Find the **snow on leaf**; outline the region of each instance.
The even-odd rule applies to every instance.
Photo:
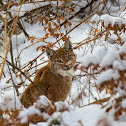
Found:
[[[99,75],[97,79],[97,84],[99,85],[104,82],[109,81],[111,81],[113,79],[118,79],[119,78],[119,74],[117,70],[114,71],[113,69],[109,69],[105,71],[100,74]]]
[[[101,66],[104,67],[108,66],[113,64],[113,60],[114,61],[119,58],[119,57],[118,53],[114,50],[113,49],[109,49],[106,56],[105,56],[101,62]]]
[[[82,57],[81,57],[79,61],[81,62],[83,67],[87,67],[91,64],[92,64],[96,65],[100,63],[100,59],[98,55],[92,54],[90,53],[86,55]]]
[[[20,120],[21,123],[27,123],[28,121],[28,117],[35,114],[40,115],[41,114],[40,110],[34,107],[35,106],[31,106],[27,109],[25,109],[21,111],[20,112],[18,116]]]
[[[122,24],[126,25],[126,21],[120,17],[115,17],[108,14],[103,14],[105,15],[97,16],[99,15],[94,15],[91,20],[91,22],[99,23],[97,22],[102,21],[104,21],[104,26],[107,27],[108,27],[108,26],[110,23],[113,28],[114,24],[118,24],[119,28],[120,26],[121,28]]]
[[[121,106],[124,108],[126,108],[126,100],[125,98],[122,102]]]

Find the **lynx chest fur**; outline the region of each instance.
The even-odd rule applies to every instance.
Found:
[[[63,48],[61,48],[58,50],[54,50],[47,48],[46,51],[47,54],[49,59],[49,63],[44,67],[38,70],[33,81],[33,82],[35,85],[34,87],[33,84],[30,84],[26,89],[22,95],[21,100],[22,103],[26,108],[33,104],[36,101],[40,95],[44,95],[53,103],[57,101],[64,101],[67,97],[70,91],[71,87],[72,76],[73,72],[74,72],[73,67],[76,61],[76,57],[74,53],[73,52],[71,43],[69,39],[67,39]]]

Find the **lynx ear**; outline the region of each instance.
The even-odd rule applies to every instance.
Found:
[[[50,59],[54,56],[55,52],[55,51],[49,48],[46,48],[46,52],[49,59],[50,57]]]
[[[68,50],[73,51],[72,46],[72,44],[69,38],[66,38],[66,42],[65,43],[64,48]]]

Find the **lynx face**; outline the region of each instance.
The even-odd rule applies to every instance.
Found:
[[[73,71],[73,67],[76,61],[76,56],[73,51],[72,48],[72,46],[70,40],[68,39],[65,44],[63,48],[59,48],[61,49],[54,51],[56,50],[52,50],[48,49],[47,52],[48,58],[49,56],[50,67],[53,73],[54,73],[63,77],[68,76],[72,76]]]

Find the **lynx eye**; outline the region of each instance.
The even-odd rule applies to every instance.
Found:
[[[63,61],[59,59],[60,60],[56,60],[56,63],[61,63],[62,65]]]
[[[68,55],[68,59],[71,59],[73,55],[71,54],[72,55]]]
[[[54,57],[51,55],[50,58],[51,59]]]

